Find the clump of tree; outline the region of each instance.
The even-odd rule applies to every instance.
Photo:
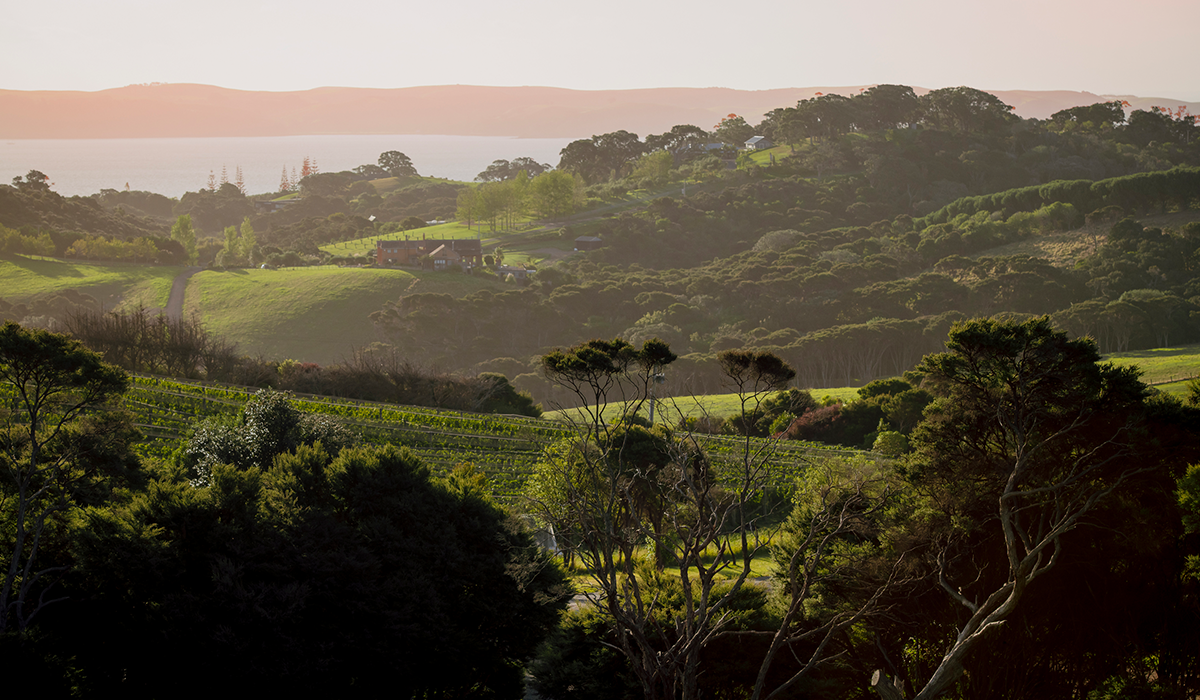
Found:
[[[469,226],[487,224],[491,231],[514,228],[521,217],[531,215],[546,219],[559,219],[573,214],[581,203],[581,185],[570,173],[559,170],[545,171],[531,178],[522,169],[511,179],[487,180],[477,187],[460,190],[457,200],[456,217]]]
[[[551,165],[539,163],[528,157],[518,157],[511,161],[501,159],[494,162],[476,176],[475,181],[480,182],[491,182],[511,180],[516,179],[522,171],[530,178],[535,178],[545,172],[551,170]]]
[[[63,558],[61,538],[74,515],[84,506],[104,503],[115,490],[138,480],[138,466],[128,450],[135,434],[127,416],[116,410],[116,402],[126,389],[129,377],[71,338],[44,330],[27,329],[9,320],[0,329],[0,388],[10,403],[0,415],[0,470],[4,497],[0,501],[0,548],[4,563],[0,573],[0,641],[20,640],[46,610],[63,601],[61,587],[69,564]]]
[[[655,366],[626,344],[593,342],[546,356],[547,369],[585,395],[579,439],[554,446],[530,483],[530,497],[598,580],[595,607],[569,620],[538,663],[539,691],[552,698],[570,697],[570,685],[592,697],[700,697],[702,688],[688,678],[697,667],[729,694],[753,698],[784,697],[799,691],[840,698],[860,695],[865,681],[887,700],[942,697],[948,692],[983,698],[1064,696],[1113,697],[1134,692],[1150,697],[1189,697],[1200,683],[1194,652],[1200,613],[1194,602],[1194,538],[1179,539],[1195,522],[1198,411],[1148,391],[1134,370],[1102,363],[1093,342],[1069,339],[1044,317],[1023,322],[977,319],[954,326],[944,352],[927,356],[918,368],[927,396],[898,379],[865,387],[865,399],[890,406],[896,421],[920,404],[926,404],[909,436],[913,453],[900,461],[817,458],[791,482],[788,518],[776,529],[763,516],[768,501],[741,502],[745,480],[769,476],[773,442],[747,439],[733,459],[705,455],[704,443],[665,430],[640,432],[609,400],[632,399],[634,410],[645,400]],[[758,542],[742,533],[772,534],[774,601],[736,601],[706,583],[710,571],[724,567],[735,591],[743,582],[741,556]],[[747,408],[757,408],[787,375],[779,359],[742,350],[722,358]],[[687,544],[706,531],[699,512],[742,547],[690,560]],[[701,485],[720,503],[690,500],[684,495]],[[758,486],[786,483],[776,475]]]
[[[258,245],[257,237],[250,219],[246,216],[239,227],[227,226],[224,230],[224,244],[221,250],[215,257],[214,261],[216,265],[223,267],[255,266],[262,257],[262,252]]]
[[[155,314],[144,308],[125,313],[94,310],[73,313],[67,320],[64,330],[104,357],[105,361],[130,371],[145,372],[183,378],[203,378],[228,381],[237,377],[237,367],[244,362],[236,351],[236,347],[208,333],[197,318],[171,318],[162,313]]]
[[[190,681],[189,693],[212,694],[234,685],[257,692],[352,694],[365,687],[386,687],[405,696],[514,697],[522,694],[523,664],[551,628],[572,592],[564,575],[516,518],[490,500],[483,476],[466,464],[439,480],[411,452],[393,447],[362,448],[334,421],[298,412],[283,393],[259,393],[235,421],[199,423],[175,459],[144,464],[129,450],[137,435],[112,407],[127,387],[126,375],[68,337],[7,324],[0,330],[0,389],[15,400],[5,419],[0,464],[5,483],[0,518],[5,565],[0,575],[0,648],[42,692],[156,697],[205,658],[212,667]]]
[[[772,459],[779,441],[759,442],[745,434],[727,459],[717,461],[694,434],[676,435],[662,426],[644,427],[636,417],[650,399],[657,374],[678,359],[661,340],[649,340],[639,349],[618,338],[611,341],[595,340],[542,357],[546,374],[578,396],[578,436],[554,445],[530,481],[527,493],[531,509],[554,527],[561,546],[580,558],[595,585],[590,600],[605,623],[599,641],[622,653],[625,667],[646,698],[698,698],[705,687],[702,662],[725,639],[739,639],[755,653],[738,657],[740,675],[732,690],[757,698],[801,688],[828,659],[831,645],[875,607],[874,597],[856,607],[812,614],[815,591],[847,575],[862,554],[840,547],[842,542],[866,537],[892,490],[887,475],[874,467],[814,475],[796,513],[785,529],[769,495],[782,482]],[[770,353],[732,351],[721,354],[721,367],[742,405],[741,423],[795,376],[795,371]],[[749,582],[753,558],[786,529],[791,546],[780,562],[781,614],[763,615],[763,599]],[[542,689],[561,692],[561,674],[554,674]],[[654,554],[638,555],[640,545]]]

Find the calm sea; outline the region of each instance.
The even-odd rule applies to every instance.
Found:
[[[248,193],[277,192],[284,169],[299,174],[305,157],[313,158],[321,172],[333,172],[376,163],[381,152],[395,149],[408,155],[421,175],[470,181],[495,160],[529,157],[543,164],[558,165],[560,150],[573,139],[525,139],[495,137],[417,135],[321,136],[43,140],[0,140],[0,183],[6,184],[34,169],[45,173],[53,184],[53,190],[65,196],[96,194],[102,189],[129,189],[156,192],[173,198],[207,186],[210,171],[220,182],[223,167],[231,183],[240,165]]]

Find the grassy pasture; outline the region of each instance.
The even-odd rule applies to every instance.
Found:
[[[198,314],[208,330],[237,344],[242,352],[280,359],[290,358],[327,364],[348,355],[354,347],[364,347],[377,339],[368,315],[381,308],[385,301],[395,300],[414,283],[415,279],[410,273],[387,270],[317,268],[281,270],[257,270],[203,271],[190,278],[185,301],[185,312]]]
[[[432,239],[462,239],[479,238],[481,234],[476,230],[470,230],[464,225],[457,222],[448,222],[410,231],[385,234],[381,233],[365,238],[329,244],[321,247],[321,250],[337,256],[360,255],[364,253],[369,253],[373,255],[376,250],[378,241],[391,241],[406,238],[418,238],[423,235]]]
[[[749,159],[753,164],[761,166],[769,166],[771,161],[771,155],[775,157],[776,162],[792,156],[792,148],[788,145],[778,145],[770,148],[750,152]]]
[[[148,308],[164,308],[168,301],[173,279],[183,268],[176,266],[156,266],[70,262],[52,259],[18,256],[0,261],[0,296],[9,301],[24,301],[57,292],[72,290],[93,296],[108,309],[130,308],[141,304]]]
[[[773,537],[753,544],[763,545],[751,559],[750,570],[751,579],[770,577],[775,565],[772,552]],[[584,567],[577,558],[567,570],[577,590],[587,592],[596,591],[596,584],[588,568]],[[741,570],[740,563],[718,573],[718,580],[731,581],[739,575]],[[726,538],[731,550],[725,554],[725,560],[740,557],[742,550],[740,543],[730,538]],[[640,546],[634,548],[634,557],[640,560],[651,561],[653,557],[652,547]],[[716,559],[716,547],[710,545],[701,557],[705,566],[711,566]],[[678,567],[668,563],[666,569],[670,571]],[[756,532],[755,537],[759,536],[761,532]],[[782,510],[788,510],[785,505]]]
[[[1161,389],[1170,393],[1176,393],[1176,385],[1183,387],[1189,379],[1200,376],[1200,344],[1173,348],[1162,348],[1110,354],[1104,358],[1120,365],[1137,365],[1143,370],[1142,381],[1157,386]]]
[[[441,293],[462,296],[478,290],[496,288],[500,282],[466,275],[427,271],[323,267],[262,270],[201,271],[190,279],[185,302],[185,313],[197,313],[208,330],[237,344],[242,352],[277,359],[292,359],[328,364],[348,357],[355,348],[365,347],[380,339],[368,315],[405,295],[417,293]]]

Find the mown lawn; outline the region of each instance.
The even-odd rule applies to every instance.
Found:
[[[173,279],[183,268],[175,266],[123,265],[75,262],[20,256],[0,261],[0,296],[9,301],[23,301],[57,292],[72,290],[95,297],[107,309],[131,308],[140,304],[148,308],[158,309],[166,307]]]
[[[185,312],[198,314],[208,330],[236,344],[243,353],[275,359],[293,359],[328,364],[350,356],[355,348],[363,348],[380,339],[368,315],[406,294],[422,292],[463,295],[481,288],[494,288],[500,283],[459,274],[375,269],[321,267],[265,270],[202,271],[190,279],[185,302]]]

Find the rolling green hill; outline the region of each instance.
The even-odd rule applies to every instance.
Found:
[[[379,339],[368,315],[404,295],[417,292],[448,293],[457,296],[498,284],[492,281],[453,274],[391,270],[323,267],[267,270],[202,271],[190,279],[185,300],[185,312],[198,314],[209,331],[237,344],[242,352],[277,359],[289,358],[326,364],[335,362]]]
[[[142,305],[148,308],[164,308],[168,300],[173,279],[183,269],[176,266],[146,266],[87,263],[17,256],[0,261],[0,296],[11,302],[24,301],[61,291],[72,290],[95,297],[106,309],[119,309]]]

